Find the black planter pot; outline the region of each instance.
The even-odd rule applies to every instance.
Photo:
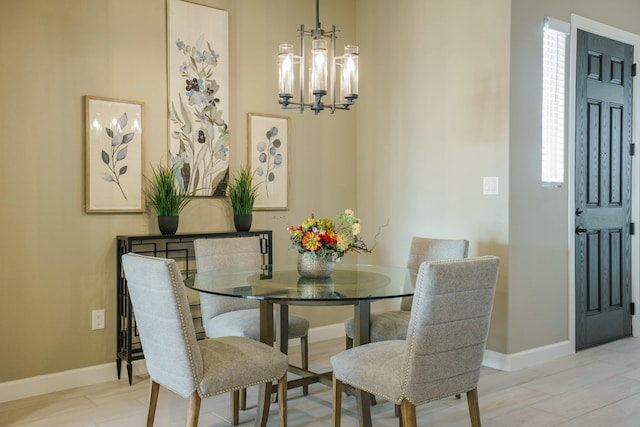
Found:
[[[250,230],[252,222],[252,214],[234,214],[234,224],[236,231],[241,232],[246,232]]]
[[[158,216],[158,223],[159,229],[162,235],[175,235],[178,228],[179,216]]]

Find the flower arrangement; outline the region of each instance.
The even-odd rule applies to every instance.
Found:
[[[338,261],[348,252],[371,252],[363,241],[358,237],[361,231],[360,220],[351,209],[347,209],[333,220],[325,218],[319,219],[312,217],[302,222],[300,226],[289,226],[288,229],[293,248],[297,249],[300,254],[309,252],[320,258],[331,261]]]

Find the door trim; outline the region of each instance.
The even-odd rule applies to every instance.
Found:
[[[576,70],[577,30],[582,30],[634,46],[634,63],[640,63],[640,36],[572,13],[571,21],[569,80],[569,87],[568,156],[568,244],[569,248],[568,261],[568,290],[569,294],[568,303],[569,322],[568,326],[570,347],[575,353],[575,323],[576,319],[575,306],[575,138]],[[637,180],[640,176],[640,145],[637,146],[636,155],[632,157],[632,183],[631,220],[637,225],[636,230],[640,225],[640,184]],[[638,231],[631,238],[632,275],[631,280],[631,302],[637,303],[640,297],[640,240]],[[632,143],[640,143],[640,86],[639,81],[640,77],[635,77],[633,83]],[[640,315],[634,315],[632,319],[632,334],[636,337],[640,336]]]

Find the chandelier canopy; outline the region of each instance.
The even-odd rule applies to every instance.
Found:
[[[337,31],[334,25],[331,31],[322,30],[319,18],[319,0],[316,0],[316,28],[310,31],[305,31],[303,24],[299,27],[298,34],[300,45],[300,55],[294,55],[293,44],[280,44],[279,49],[279,101],[283,109],[299,109],[301,113],[307,108],[317,114],[326,108],[334,113],[336,109],[348,110],[358,97],[358,47],[353,45],[345,45],[343,56],[335,56]],[[311,37],[311,48],[308,65],[305,59],[305,37]],[[305,73],[308,69],[308,84],[305,89]],[[297,86],[294,70],[296,66],[298,71]],[[329,104],[323,103],[323,97],[328,96]],[[329,58],[329,41],[331,53]],[[296,88],[299,94],[293,93]]]

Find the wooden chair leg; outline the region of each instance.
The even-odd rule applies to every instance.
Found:
[[[304,370],[308,370],[308,335],[304,335],[306,336],[301,337],[301,361],[302,367]],[[303,388],[303,395],[308,395],[308,385],[304,385]]]
[[[246,410],[247,409],[246,396],[246,389],[244,388],[240,390],[239,404],[239,408],[242,410]]]
[[[238,390],[233,390],[230,395],[231,399],[231,411],[230,415],[232,424],[234,425],[238,425],[239,423],[239,400],[240,391]]]
[[[471,423],[471,427],[481,427],[481,423],[479,405],[477,390],[477,388],[474,388],[466,393],[467,397],[468,404]]]
[[[256,421],[255,426],[266,427],[268,418],[271,399],[271,391],[272,385],[270,382],[266,382],[259,385],[259,394],[258,398],[257,407]]]
[[[286,374],[278,381],[278,385],[277,389],[278,399],[280,427],[286,427],[287,425],[287,378]]]
[[[371,412],[371,404],[370,400],[371,394],[360,389],[354,388],[355,395],[356,399],[356,408],[359,422],[360,426],[368,426],[372,425]]]
[[[198,427],[198,421],[200,409],[201,399],[196,390],[190,397],[188,401],[186,427]]]
[[[332,427],[340,427],[341,419],[342,390],[342,382],[335,377],[335,374],[333,377],[333,388],[332,386],[333,395],[332,402],[333,410]]]
[[[147,427],[153,427],[158,398],[159,390],[160,385],[151,379],[150,383],[149,400],[148,404]]]
[[[456,394],[455,397],[457,399],[461,399],[461,394]]]
[[[347,350],[353,348],[353,339],[348,336],[345,336],[345,347]]]
[[[394,411],[395,416],[400,418],[401,412],[400,405],[397,405],[396,403]]]
[[[416,408],[413,404],[406,400],[401,401],[401,423],[402,427],[417,427],[416,414]]]

